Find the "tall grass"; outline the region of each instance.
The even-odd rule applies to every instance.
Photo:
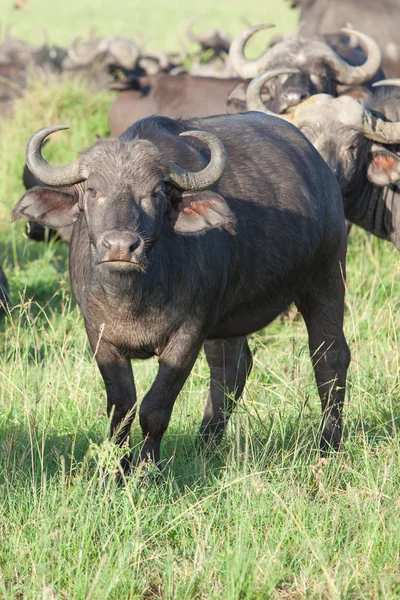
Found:
[[[319,402],[307,348],[307,336],[301,319],[278,321],[251,339],[255,360],[254,370],[220,449],[209,455],[197,446],[197,430],[207,393],[208,372],[204,356],[200,356],[178,400],[162,447],[163,476],[139,471],[118,487],[114,475],[120,457],[107,438],[108,426],[103,385],[87,343],[80,314],[71,297],[67,268],[67,249],[59,243],[37,244],[24,238],[24,224],[9,222],[10,209],[22,193],[21,176],[25,141],[32,131],[47,123],[71,124],[71,131],[58,134],[46,147],[47,159],[63,164],[74,159],[79,151],[107,132],[107,110],[112,98],[107,94],[92,94],[72,84],[33,90],[17,107],[15,118],[2,125],[0,176],[0,255],[11,286],[11,312],[0,326],[0,597],[6,599],[228,599],[389,599],[399,597],[400,509],[399,387],[400,265],[395,248],[360,231],[352,232],[348,260],[348,284],[345,329],[352,353],[345,417],[345,450],[339,455],[321,461],[318,451]],[[157,369],[156,360],[134,362],[139,399],[149,387]],[[140,445],[140,430],[136,421],[133,428],[135,446]]]

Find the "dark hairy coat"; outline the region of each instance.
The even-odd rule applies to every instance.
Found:
[[[272,117],[251,113],[219,116],[186,121],[155,117],[137,122],[117,139],[99,141],[79,158],[86,181],[63,187],[34,188],[26,193],[13,210],[14,218],[23,216],[50,225],[75,221],[71,243],[70,269],[73,292],[84,316],[88,336],[106,386],[112,431],[119,444],[129,435],[136,399],[130,359],[159,356],[159,371],[139,410],[144,440],[141,458],[160,459],[160,441],[168,425],[174,402],[188,375],[203,343],[211,372],[210,392],[201,428],[204,439],[219,438],[242,391],[253,360],[245,336],[265,326],[295,301],[304,315],[323,411],[322,449],[341,446],[341,416],[349,354],[342,330],[346,241],[342,201],[336,179],[306,138],[293,126]],[[211,158],[206,144],[192,137],[180,137],[181,132],[199,130],[217,136],[226,149],[227,163],[220,181],[200,191],[181,190],[167,175],[172,163],[195,173],[206,166]]]

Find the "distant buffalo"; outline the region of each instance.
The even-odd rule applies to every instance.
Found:
[[[291,0],[293,6],[301,6],[300,18],[302,36],[311,36],[317,34],[333,34],[349,24],[356,29],[364,32],[376,39],[382,49],[383,57],[383,69],[387,77],[400,77],[400,0]]]

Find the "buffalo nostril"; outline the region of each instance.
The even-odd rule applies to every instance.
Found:
[[[303,101],[309,97],[309,93],[305,90],[302,88],[289,88],[285,90],[285,91],[282,95],[283,98],[292,104],[297,104]]]
[[[139,236],[135,236],[135,239],[134,239],[129,247],[129,252],[133,253],[135,250],[140,244],[140,240]]]

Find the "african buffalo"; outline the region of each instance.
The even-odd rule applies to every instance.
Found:
[[[78,44],[76,40],[69,46],[67,55],[63,63],[63,71],[66,77],[73,78],[80,78],[88,85],[94,88],[106,88],[112,79],[112,74],[119,69],[134,70],[137,65],[140,54],[139,46],[132,40],[116,36],[111,36],[101,39],[94,39],[84,43]]]
[[[230,48],[230,56],[233,67],[243,80],[248,80],[273,69],[281,69],[296,68],[296,72],[284,74],[269,80],[264,92],[264,102],[269,110],[278,114],[287,112],[310,96],[319,93],[328,93],[335,96],[346,93],[349,88],[354,89],[354,86],[362,86],[370,89],[373,82],[382,78],[380,48],[372,38],[360,32],[348,29],[343,31],[351,34],[361,45],[363,51],[354,49],[342,42],[333,47],[321,39],[309,39],[301,37],[286,37],[269,48],[259,59],[251,61],[245,58],[244,51],[247,43],[252,36],[267,26],[261,25],[247,29],[234,39]],[[230,101],[242,100],[243,92],[243,84],[231,93]],[[243,106],[239,104],[238,109],[243,110]],[[358,93],[364,92],[357,88]]]
[[[399,31],[400,13],[400,0],[291,0],[294,6],[301,6],[300,18],[302,35],[307,36],[318,34],[333,34],[351,22],[351,26],[368,34],[376,39],[383,51],[383,70],[388,77],[400,77],[400,35]]]
[[[229,56],[229,50],[232,39],[225,31],[214,29],[199,34],[193,33],[193,23],[199,19],[195,19],[188,23],[186,30],[187,35],[190,40],[199,44],[201,49],[193,58],[190,73],[196,76],[200,76],[224,78],[234,78],[236,74],[231,63]]]
[[[45,81],[56,73],[60,72],[62,60],[66,53],[60,48],[56,46],[48,46],[46,41],[43,45],[37,47],[31,46],[16,38],[6,36],[0,45],[0,117],[7,117],[12,114],[13,106],[15,99],[22,96],[26,87],[28,71],[38,79]]]
[[[257,113],[226,115],[187,121],[156,117],[141,120],[116,139],[101,139],[71,164],[63,167],[50,166],[41,155],[41,144],[48,135],[66,127],[52,126],[37,131],[27,145],[27,163],[32,172],[51,187],[37,187],[27,191],[13,209],[13,218],[30,218],[49,226],[63,226],[74,223],[70,254],[70,272],[73,292],[83,314],[88,337],[106,386],[112,433],[119,444],[128,438],[137,398],[129,359],[159,356],[159,371],[139,410],[144,440],[141,458],[160,461],[160,442],[169,422],[174,402],[189,374],[203,343],[211,372],[211,387],[201,427],[203,439],[219,439],[251,369],[252,357],[245,336],[269,323],[294,300],[304,316],[308,331],[310,351],[322,404],[322,450],[341,447],[342,415],[349,351],[342,331],[346,242],[342,200],[337,180],[308,140],[292,124]]]
[[[353,32],[363,46],[367,57],[365,64],[354,66],[350,65],[337,54],[326,44],[320,41],[297,41],[287,40],[272,47],[257,61],[249,61],[244,58],[243,49],[249,38],[259,30],[272,26],[262,25],[247,30],[235,38],[231,45],[230,56],[233,66],[242,78],[247,80],[266,69],[271,64],[286,67],[297,66],[302,73],[291,76],[284,81],[280,78],[273,82],[273,91],[269,90],[266,98],[269,108],[275,112],[285,112],[310,95],[322,91],[337,92],[338,81],[347,86],[370,81],[379,70],[381,57],[379,48],[372,39],[358,32]],[[249,82],[238,79],[221,79],[209,77],[197,77],[187,74],[176,76],[161,73],[154,77],[134,78],[126,82],[113,84],[113,88],[121,90],[110,110],[110,131],[112,136],[120,135],[129,125],[143,118],[156,114],[176,118],[184,116],[208,116],[217,114],[242,112],[246,110],[246,89]]]
[[[356,224],[380,238],[391,241],[400,251],[400,156],[395,152],[396,144],[400,144],[400,89],[383,89],[373,95],[365,106],[348,96],[336,98],[323,94],[314,96],[298,106],[288,118],[297,125],[313,144],[338,178],[343,196],[345,215],[350,222]],[[264,79],[270,75],[266,73],[252,83],[252,88],[249,93],[249,109],[255,109],[270,113],[262,105],[261,99],[256,103],[254,98],[264,84]],[[396,80],[385,80],[382,84],[396,84]]]

